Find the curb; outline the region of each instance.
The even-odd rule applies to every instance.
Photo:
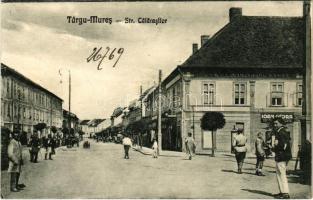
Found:
[[[151,155],[153,154],[149,153],[143,151],[139,149],[137,149],[133,147],[132,148],[132,149],[143,154],[144,155]]]
[[[139,149],[137,149],[133,147],[132,148],[132,149],[138,152],[139,152],[144,155],[152,155],[152,153],[146,152]],[[160,153],[162,154],[158,155],[158,156],[165,157],[182,157],[185,155],[168,155]]]

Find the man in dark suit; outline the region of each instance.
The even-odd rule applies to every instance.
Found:
[[[40,149],[40,141],[36,132],[35,131],[31,138],[30,145],[31,146],[30,153],[30,157],[31,157],[30,161],[35,163],[39,162],[37,161],[38,155],[38,153]]]
[[[287,181],[286,170],[288,162],[292,157],[291,153],[290,140],[290,133],[286,127],[284,126],[285,124],[284,120],[280,118],[274,120],[275,134],[275,140],[273,149],[275,153],[276,169],[276,175],[280,193],[274,196],[277,198],[284,199],[288,199],[290,198],[289,194],[288,179]]]

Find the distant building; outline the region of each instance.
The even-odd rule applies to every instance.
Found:
[[[91,120],[88,124],[89,124],[88,128],[89,128],[88,136],[93,135],[96,133],[97,133],[102,131],[109,126],[110,126],[111,123],[110,120],[104,119],[95,119]]]
[[[89,124],[87,124],[91,121],[89,120],[83,120],[78,124],[80,124],[81,130],[81,131],[85,133],[85,137],[87,137],[87,135],[89,132],[89,127],[88,129]]]
[[[62,106],[63,100],[56,95],[41,86],[25,76],[4,64],[1,63],[1,78],[2,82],[1,93],[1,126],[5,126],[11,130],[18,129],[27,132],[28,138],[34,130],[34,125],[40,123],[44,123],[48,126],[43,132],[49,132],[49,127],[54,126],[61,129],[63,117],[62,112]]]
[[[74,129],[74,132],[79,132],[77,131],[81,130],[79,122],[79,119],[76,114],[72,113],[73,112],[69,113],[69,111],[63,109],[63,123],[62,128],[69,128],[69,126]],[[70,124],[69,122],[70,119]]]

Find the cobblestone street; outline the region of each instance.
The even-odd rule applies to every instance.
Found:
[[[143,154],[137,151],[131,151],[129,160],[123,159],[123,150],[122,145],[109,143],[96,143],[91,140],[91,149],[83,149],[81,144],[79,148],[67,149],[63,147],[58,149],[57,153],[53,161],[43,160],[41,155],[39,155],[40,160],[38,164],[29,163],[27,155],[24,155],[26,161],[21,178],[21,182],[27,186],[24,190],[16,193],[10,193],[8,185],[9,181],[7,171],[2,171],[2,193],[5,198],[256,198],[263,199],[265,198],[272,199],[272,193],[279,193],[276,184],[274,160],[266,160],[264,169],[265,177],[259,177],[254,174],[254,159],[247,159],[244,168],[244,173],[240,175],[235,173],[236,167],[236,163],[233,157],[219,154],[215,157],[205,156],[196,156],[192,161],[188,160],[183,156],[161,156],[157,159],[153,159],[151,156]],[[310,198],[310,186],[306,185],[300,184],[297,176],[289,174],[288,178],[291,192],[291,198]],[[293,169],[294,163],[289,164],[289,169]]]

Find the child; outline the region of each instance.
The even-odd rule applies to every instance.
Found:
[[[153,158],[158,158],[158,151],[157,153],[158,149],[158,145],[156,139],[154,139],[153,146],[152,145],[153,153]]]
[[[257,133],[257,138],[255,142],[256,156],[257,161],[256,164],[256,175],[260,176],[264,176],[264,174],[262,172],[263,164],[265,157],[265,151],[264,149],[265,143],[262,137],[262,133],[260,132]]]

